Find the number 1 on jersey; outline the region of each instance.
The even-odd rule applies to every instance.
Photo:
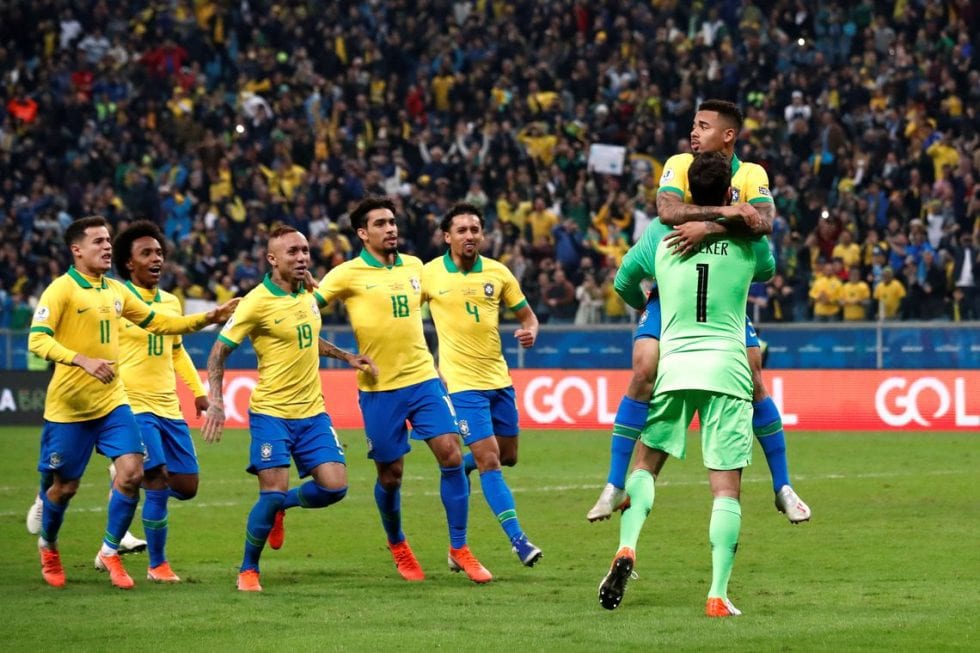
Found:
[[[703,323],[707,322],[707,301],[708,279],[709,268],[708,264],[700,263],[696,265],[698,278],[697,282],[696,303],[696,322]]]

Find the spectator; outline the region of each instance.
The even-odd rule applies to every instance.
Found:
[[[575,296],[578,306],[574,320],[574,325],[584,325],[597,324],[602,321],[603,291],[596,283],[594,273],[585,273],[581,286],[576,287]]]
[[[867,311],[870,304],[871,292],[866,282],[861,279],[860,270],[857,266],[852,266],[849,271],[848,281],[844,283],[841,289],[840,299],[844,321],[862,321],[867,319]]]
[[[893,270],[889,267],[885,267],[882,273],[882,281],[874,288],[873,297],[878,303],[877,314],[880,320],[898,320],[901,316],[900,309],[906,294],[905,288],[894,276]]]
[[[555,268],[551,282],[547,287],[544,294],[545,300],[549,308],[551,317],[550,324],[572,324],[575,317],[577,308],[575,287],[569,282],[564,271],[560,268]]]
[[[813,315],[815,320],[821,322],[838,321],[841,309],[840,304],[841,281],[834,272],[833,263],[825,262],[822,266],[822,273],[814,281],[809,293],[809,296],[813,302]]]

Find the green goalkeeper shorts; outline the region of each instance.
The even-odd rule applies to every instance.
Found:
[[[699,390],[670,391],[657,395],[652,399],[646,422],[640,438],[646,446],[663,451],[679,459],[684,459],[686,452],[687,431],[696,412],[700,421],[702,454],[705,467],[715,470],[728,470],[741,469],[751,463],[753,433],[752,428],[752,406],[751,401],[719,393]]]

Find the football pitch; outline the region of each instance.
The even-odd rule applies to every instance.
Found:
[[[374,472],[360,431],[339,434],[347,447],[350,490],[346,500],[323,511],[292,509],[286,519],[286,543],[280,551],[265,550],[262,561],[263,594],[247,596],[234,590],[247,514],[256,497],[257,483],[246,472],[246,433],[232,430],[219,445],[197,444],[203,472],[199,497],[184,504],[171,501],[169,559],[185,583],[160,587],[145,580],[146,555],[124,558],[138,586],[128,593],[113,589],[92,564],[105,522],[106,475],[104,459],[96,456],[69,511],[60,541],[69,584],[59,591],[41,581],[35,539],[26,533],[23,520],[36,488],[37,429],[0,428],[0,528],[6,548],[0,559],[0,602],[4,650],[385,650],[581,651],[678,650],[980,650],[980,503],[977,486],[980,439],[968,434],[788,434],[790,461],[795,487],[813,509],[814,521],[793,527],[774,509],[768,471],[758,445],[743,484],[743,528],[729,595],[745,616],[717,621],[702,616],[711,567],[706,533],[711,500],[693,435],[687,461],[669,461],[657,485],[656,503],[639,542],[636,572],[621,606],[611,613],[598,606],[597,588],[618,545],[618,518],[590,525],[584,517],[605,481],[608,435],[599,431],[526,431],[521,438],[519,466],[505,470],[524,528],[545,556],[532,570],[520,565],[474,482],[470,516],[470,546],[496,579],[483,587],[447,570],[447,537],[435,463],[425,446],[416,444],[406,460],[403,506],[405,531],[428,577],[421,583],[404,583],[395,571],[373,501]],[[138,513],[132,531],[142,534]]]

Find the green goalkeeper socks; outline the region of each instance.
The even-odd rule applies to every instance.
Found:
[[[709,525],[709,539],[711,544],[712,560],[712,583],[707,597],[718,597],[727,599],[727,589],[733,566],[741,525],[741,513],[740,504],[737,499],[729,497],[715,497]]]
[[[625,488],[630,499],[630,506],[622,515],[620,531],[620,548],[627,547],[635,550],[640,532],[647,517],[653,506],[655,495],[655,484],[653,475],[649,471],[637,469],[633,471],[627,479]]]

